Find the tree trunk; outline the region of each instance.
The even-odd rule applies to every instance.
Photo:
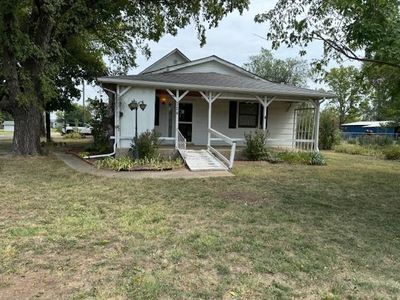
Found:
[[[46,120],[45,124],[46,132],[46,140],[47,142],[51,142],[51,126],[50,113],[51,112],[47,111],[45,113]]]
[[[14,108],[14,112],[13,117],[14,117],[15,127],[12,150],[14,154],[19,155],[38,155],[42,154],[41,149],[40,143],[41,123],[41,118],[42,118],[40,110],[34,106],[28,107],[20,107]]]

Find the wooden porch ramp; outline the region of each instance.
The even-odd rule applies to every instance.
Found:
[[[216,171],[227,170],[228,168],[217,158],[209,151],[204,149],[199,150],[179,150],[180,153],[186,164],[191,171]]]

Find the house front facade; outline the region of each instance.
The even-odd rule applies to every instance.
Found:
[[[178,150],[183,147],[195,146],[213,150],[219,146],[226,145],[230,147],[244,145],[244,134],[260,129],[268,132],[268,145],[274,147],[295,148],[305,144],[308,149],[318,150],[319,107],[322,99],[332,97],[332,94],[267,81],[227,61],[215,56],[190,61],[180,50],[175,49],[140,73],[135,75],[101,77],[98,80],[115,104],[115,145],[117,153],[124,153],[130,148],[135,131],[135,112],[130,110],[129,105],[133,100],[138,102],[143,101],[146,105],[145,110],[137,112],[137,129],[139,134],[147,130],[154,130],[159,134],[161,145],[169,145]],[[306,110],[313,117],[306,120],[301,115]]]

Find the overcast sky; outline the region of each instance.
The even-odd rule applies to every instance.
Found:
[[[137,61],[138,67],[130,71],[129,74],[136,74],[175,48],[179,48],[188,58],[192,60],[212,55],[216,55],[224,59],[241,66],[248,61],[249,56],[259,54],[261,47],[271,49],[271,44],[259,36],[266,36],[268,29],[266,24],[259,24],[254,22],[254,17],[259,13],[265,12],[274,7],[277,0],[266,1],[264,0],[253,0],[250,5],[250,9],[241,15],[236,12],[229,15],[221,21],[218,27],[207,31],[207,42],[205,46],[201,47],[194,27],[190,26],[179,31],[176,37],[169,35],[165,36],[157,43],[153,42],[149,43],[152,54],[151,58],[148,60],[139,53]],[[307,50],[308,54],[302,58],[310,62],[314,59],[318,58],[322,56],[322,48],[321,43],[311,43]],[[281,58],[298,57],[299,48],[282,48],[274,52],[275,56]],[[98,89],[88,87],[86,97],[93,97],[100,94]],[[308,83],[310,88],[317,88],[321,86],[314,83],[311,79]],[[330,67],[338,65],[335,63],[331,63]]]

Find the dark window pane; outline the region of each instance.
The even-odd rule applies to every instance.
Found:
[[[240,102],[239,105],[239,127],[256,128],[258,124],[259,120],[259,107],[258,103],[254,103]]]

